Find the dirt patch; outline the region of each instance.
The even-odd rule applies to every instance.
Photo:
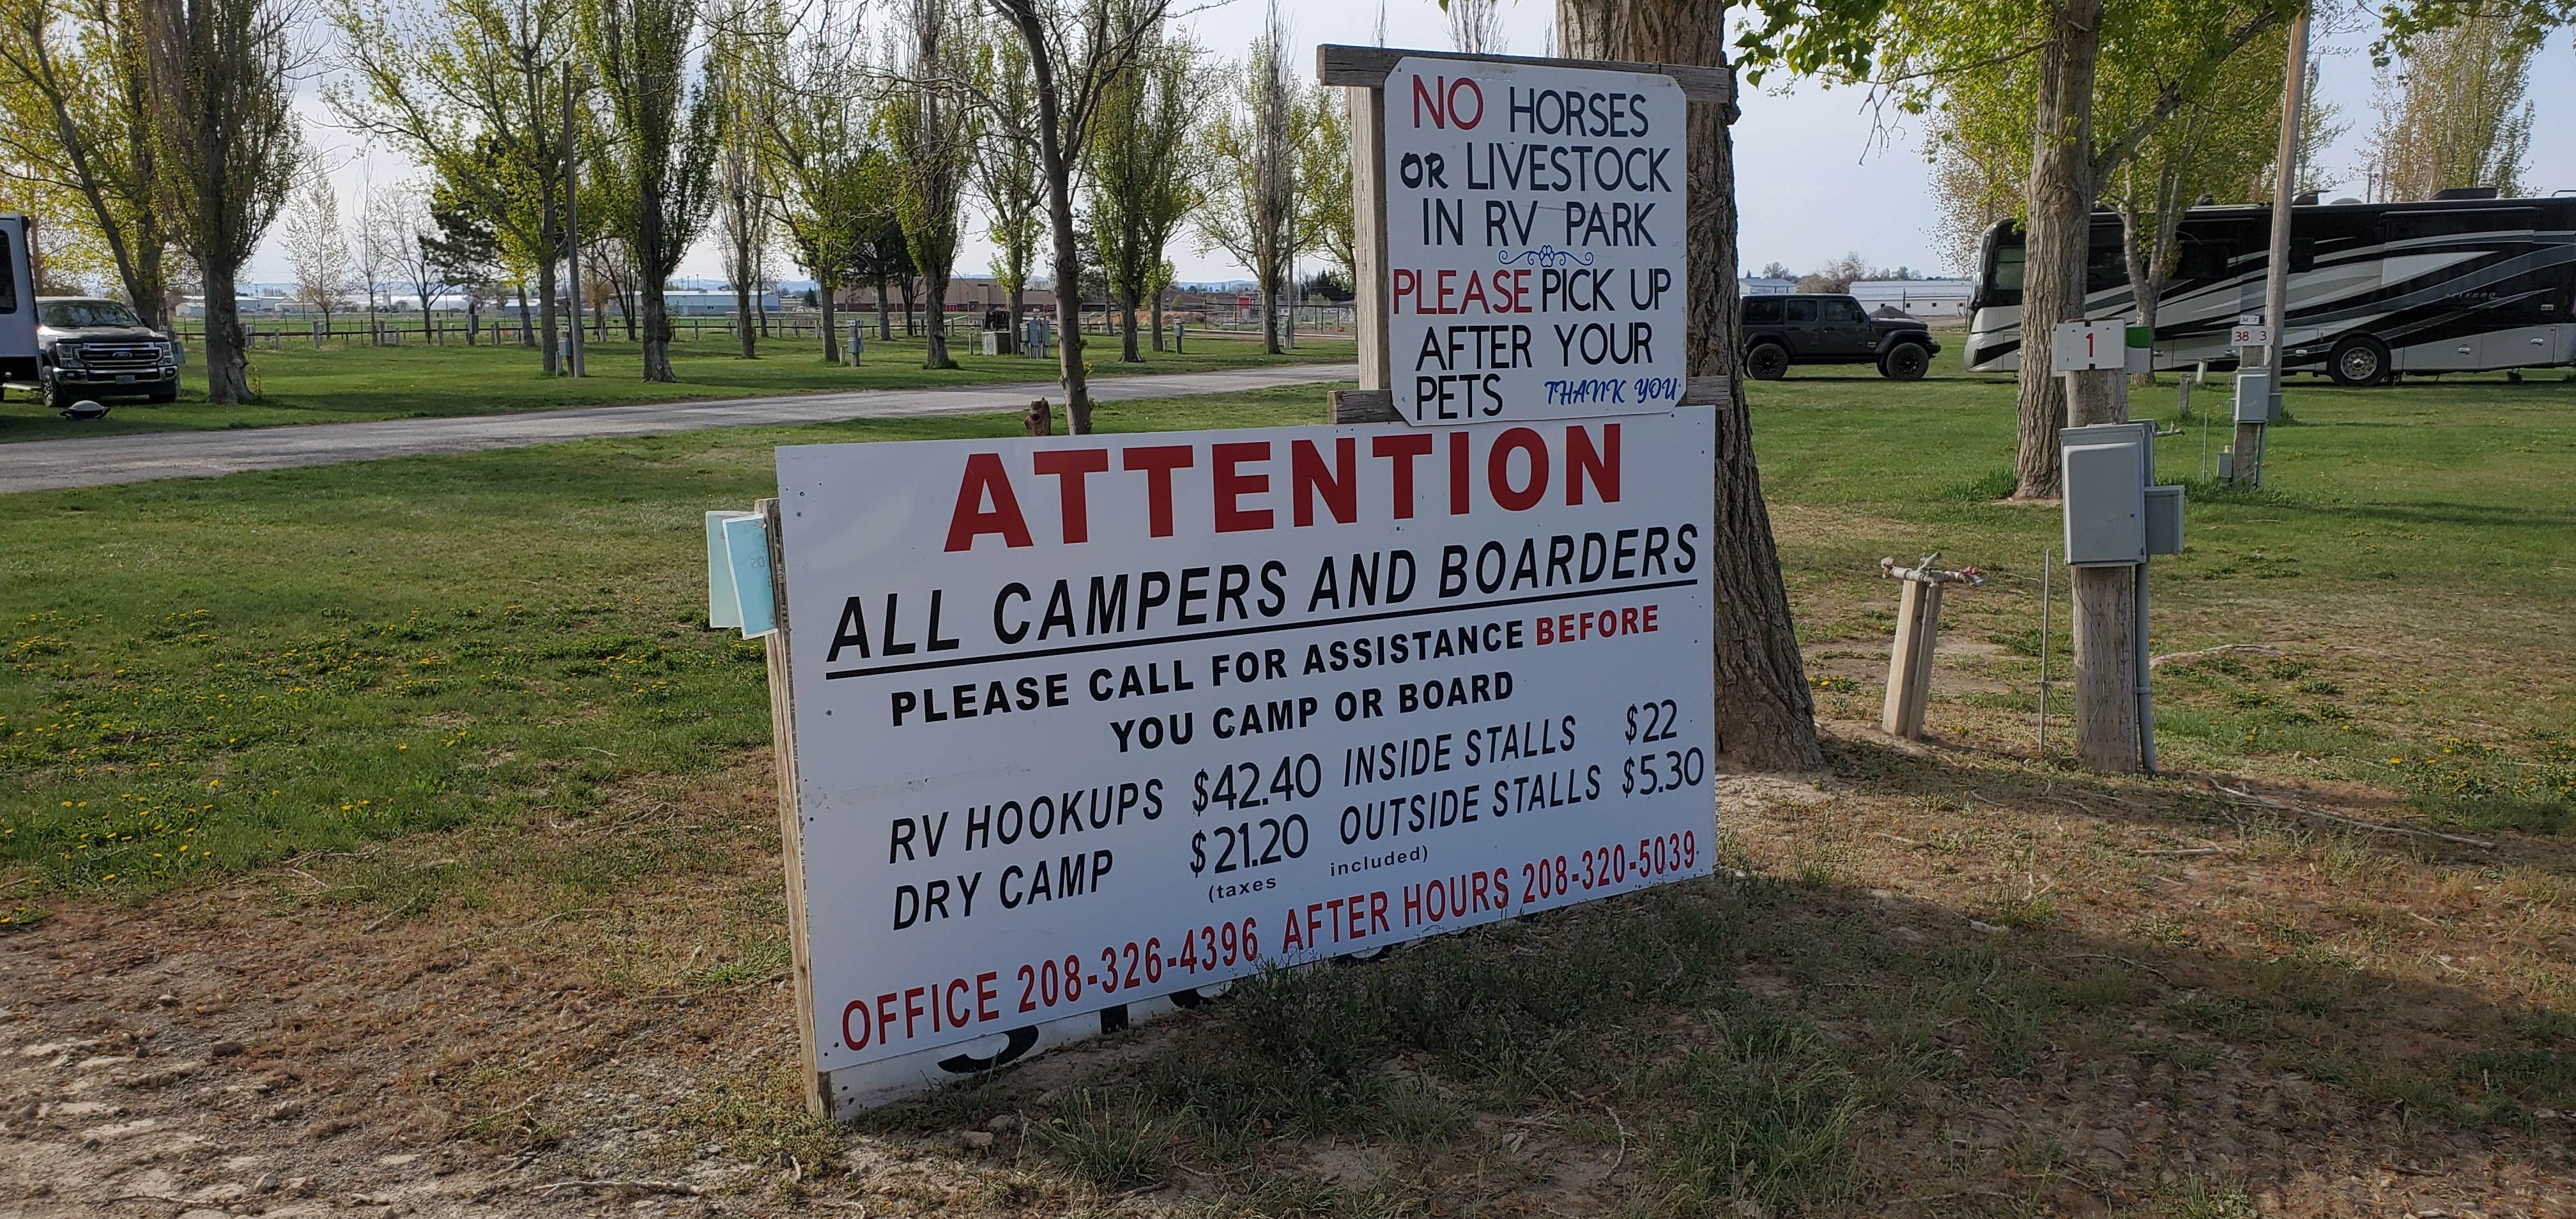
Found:
[[[2576,1215],[2564,1041],[2576,988],[2576,861],[2558,840],[2509,835],[2491,851],[2411,837],[2334,832],[2174,781],[2097,781],[1968,744],[1896,742],[1838,723],[1827,774],[1719,778],[1720,871],[1656,900],[1726,918],[1720,1007],[1648,1011],[1564,1042],[1561,1068],[1509,1093],[1444,1077],[1435,1055],[1385,1062],[1386,1093],[1333,1132],[1298,1134],[1256,1115],[1231,1130],[1212,1112],[1112,1109],[1118,1090],[1182,1063],[1222,1064],[1248,1048],[1225,1004],[1054,1056],[849,1127],[810,1121],[796,1094],[770,785],[756,756],[712,777],[623,787],[582,818],[471,830],[284,864],[229,883],[127,903],[74,901],[0,949],[0,1192],[25,1216],[417,1215],[1657,1214],[1703,1213],[1678,1170],[1700,1121],[1734,1103],[1735,1067],[1697,1068],[1711,1046],[1748,1046],[1742,1072],[1777,1068],[1745,1030],[1748,1010],[1794,1017],[1835,1072],[1849,1163],[1787,1208],[1822,1214]],[[1615,902],[1462,937],[1455,949],[1505,943],[1534,987],[1644,908]],[[2253,789],[2360,818],[2397,819],[2386,791],[2275,781]],[[1414,953],[1368,969],[1408,986]]]

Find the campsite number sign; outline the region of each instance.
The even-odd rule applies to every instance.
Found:
[[[1709,872],[1713,858],[1708,544],[1713,412],[1668,410],[1617,418],[1413,428],[1334,427],[780,448],[778,462],[799,850],[815,1062],[823,1072],[881,1063],[932,1078],[1035,1045],[1042,1025],[1173,1001],[1266,967],[1334,957]]]
[[[1667,76],[1595,69],[1406,57],[1385,80],[1385,181],[1391,387],[1399,416],[1414,425],[1598,416],[1667,409],[1680,401],[1686,373],[1685,95]]]

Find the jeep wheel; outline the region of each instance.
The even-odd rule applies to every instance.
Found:
[[[1753,347],[1746,356],[1746,371],[1752,378],[1760,380],[1776,380],[1784,376],[1790,364],[1789,355],[1785,348],[1778,343],[1764,342]]]
[[[2379,384],[2389,377],[2390,358],[2386,347],[2376,339],[2366,335],[2356,335],[2344,339],[2335,346],[2329,358],[2328,373],[2338,385],[2357,387]]]
[[[1918,343],[1898,343],[1884,354],[1879,362],[1879,368],[1883,376],[1891,380],[1912,381],[1921,379],[1928,369],[1929,355]]]

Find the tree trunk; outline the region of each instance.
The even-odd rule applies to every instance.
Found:
[[[2016,499],[2055,498],[2060,487],[2059,433],[2066,424],[2064,389],[2052,369],[2054,324],[2084,318],[2091,207],[2096,193],[2092,162],[2091,116],[2103,0],[2061,0],[2055,5],[2052,35],[2040,58],[2032,166],[2027,189],[2029,211],[2018,384]]]
[[[559,369],[556,328],[556,268],[552,258],[541,260],[539,271],[539,301],[541,332],[544,336],[543,345],[543,370],[547,376],[557,375]]]
[[[209,403],[232,404],[251,401],[246,358],[236,302],[236,271],[230,267],[206,266],[202,268],[205,293],[205,360]]]
[[[165,249],[157,242],[152,247],[135,252],[136,273],[127,279],[128,291],[137,312],[149,327],[165,333],[174,332],[174,320],[164,268]]]
[[[1060,382],[1066,394],[1066,414],[1069,434],[1091,434],[1091,404],[1087,384],[1087,371],[1083,358],[1084,340],[1081,330],[1080,255],[1075,239],[1070,183],[1071,166],[1050,156],[1044,170],[1048,179],[1050,225],[1054,247],[1053,270],[1060,332],[1058,339]]]
[[[2141,243],[2139,218],[2131,207],[2121,208],[2123,254],[2134,300],[2135,324],[2147,328],[2151,336],[2155,325],[2162,278],[2158,271],[2162,254],[2161,247]],[[2151,369],[2145,373],[2132,375],[2132,385],[2151,385],[2155,375]]]
[[[1009,333],[1006,337],[1005,352],[1014,353],[1019,351],[1026,312],[1025,299],[1025,289],[1019,281],[1015,281],[1008,298]]]
[[[948,350],[945,298],[950,280],[949,271],[944,268],[936,268],[922,276],[925,308],[924,329],[926,336],[924,369],[954,369],[956,365]]]
[[[1138,301],[1132,293],[1122,293],[1120,297],[1122,350],[1121,362],[1136,363],[1141,361],[1138,327]]]
[[[1270,286],[1264,285],[1259,289],[1262,315],[1263,350],[1266,355],[1282,355],[1277,299],[1276,294]]]
[[[1151,350],[1158,354],[1164,353],[1166,349],[1164,314],[1164,289],[1158,288],[1153,292],[1150,306]]]
[[[516,285],[517,295],[520,344],[524,346],[533,345],[534,337],[529,324],[529,306],[525,282]]]
[[[755,338],[752,329],[751,293],[747,284],[736,283],[737,306],[735,327],[738,333],[741,359],[756,359]],[[748,262],[747,252],[741,262]]]
[[[1715,585],[1712,633],[1717,757],[1731,766],[1763,770],[1811,769],[1822,765],[1812,703],[1758,474],[1735,339],[1739,325],[1737,223],[1729,114],[1714,106],[1693,105],[1688,119],[1687,224],[1690,373],[1726,376],[1730,393],[1717,418],[1715,496],[1709,558]],[[1722,10],[1686,0],[1558,0],[1557,13],[1563,55],[1726,66]]]
[[[674,333],[668,318],[662,285],[656,280],[643,284],[643,375],[645,381],[667,383],[677,381],[670,360],[669,345]]]
[[[904,330],[906,337],[916,337],[919,333],[916,315],[918,304],[915,280],[910,276],[905,276],[899,281],[904,321]]]
[[[878,338],[882,342],[890,341],[892,336],[890,322],[889,281],[881,276],[874,281],[875,303],[875,310],[877,317]]]
[[[817,297],[820,314],[824,362],[828,364],[839,364],[843,358],[835,320],[835,297],[837,293],[837,284],[817,275]]]

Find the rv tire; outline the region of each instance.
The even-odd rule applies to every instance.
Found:
[[[2390,354],[2385,344],[2368,335],[2353,335],[2342,340],[2332,349],[2327,366],[2328,375],[2339,385],[2357,387],[2382,384],[2392,379]]]

